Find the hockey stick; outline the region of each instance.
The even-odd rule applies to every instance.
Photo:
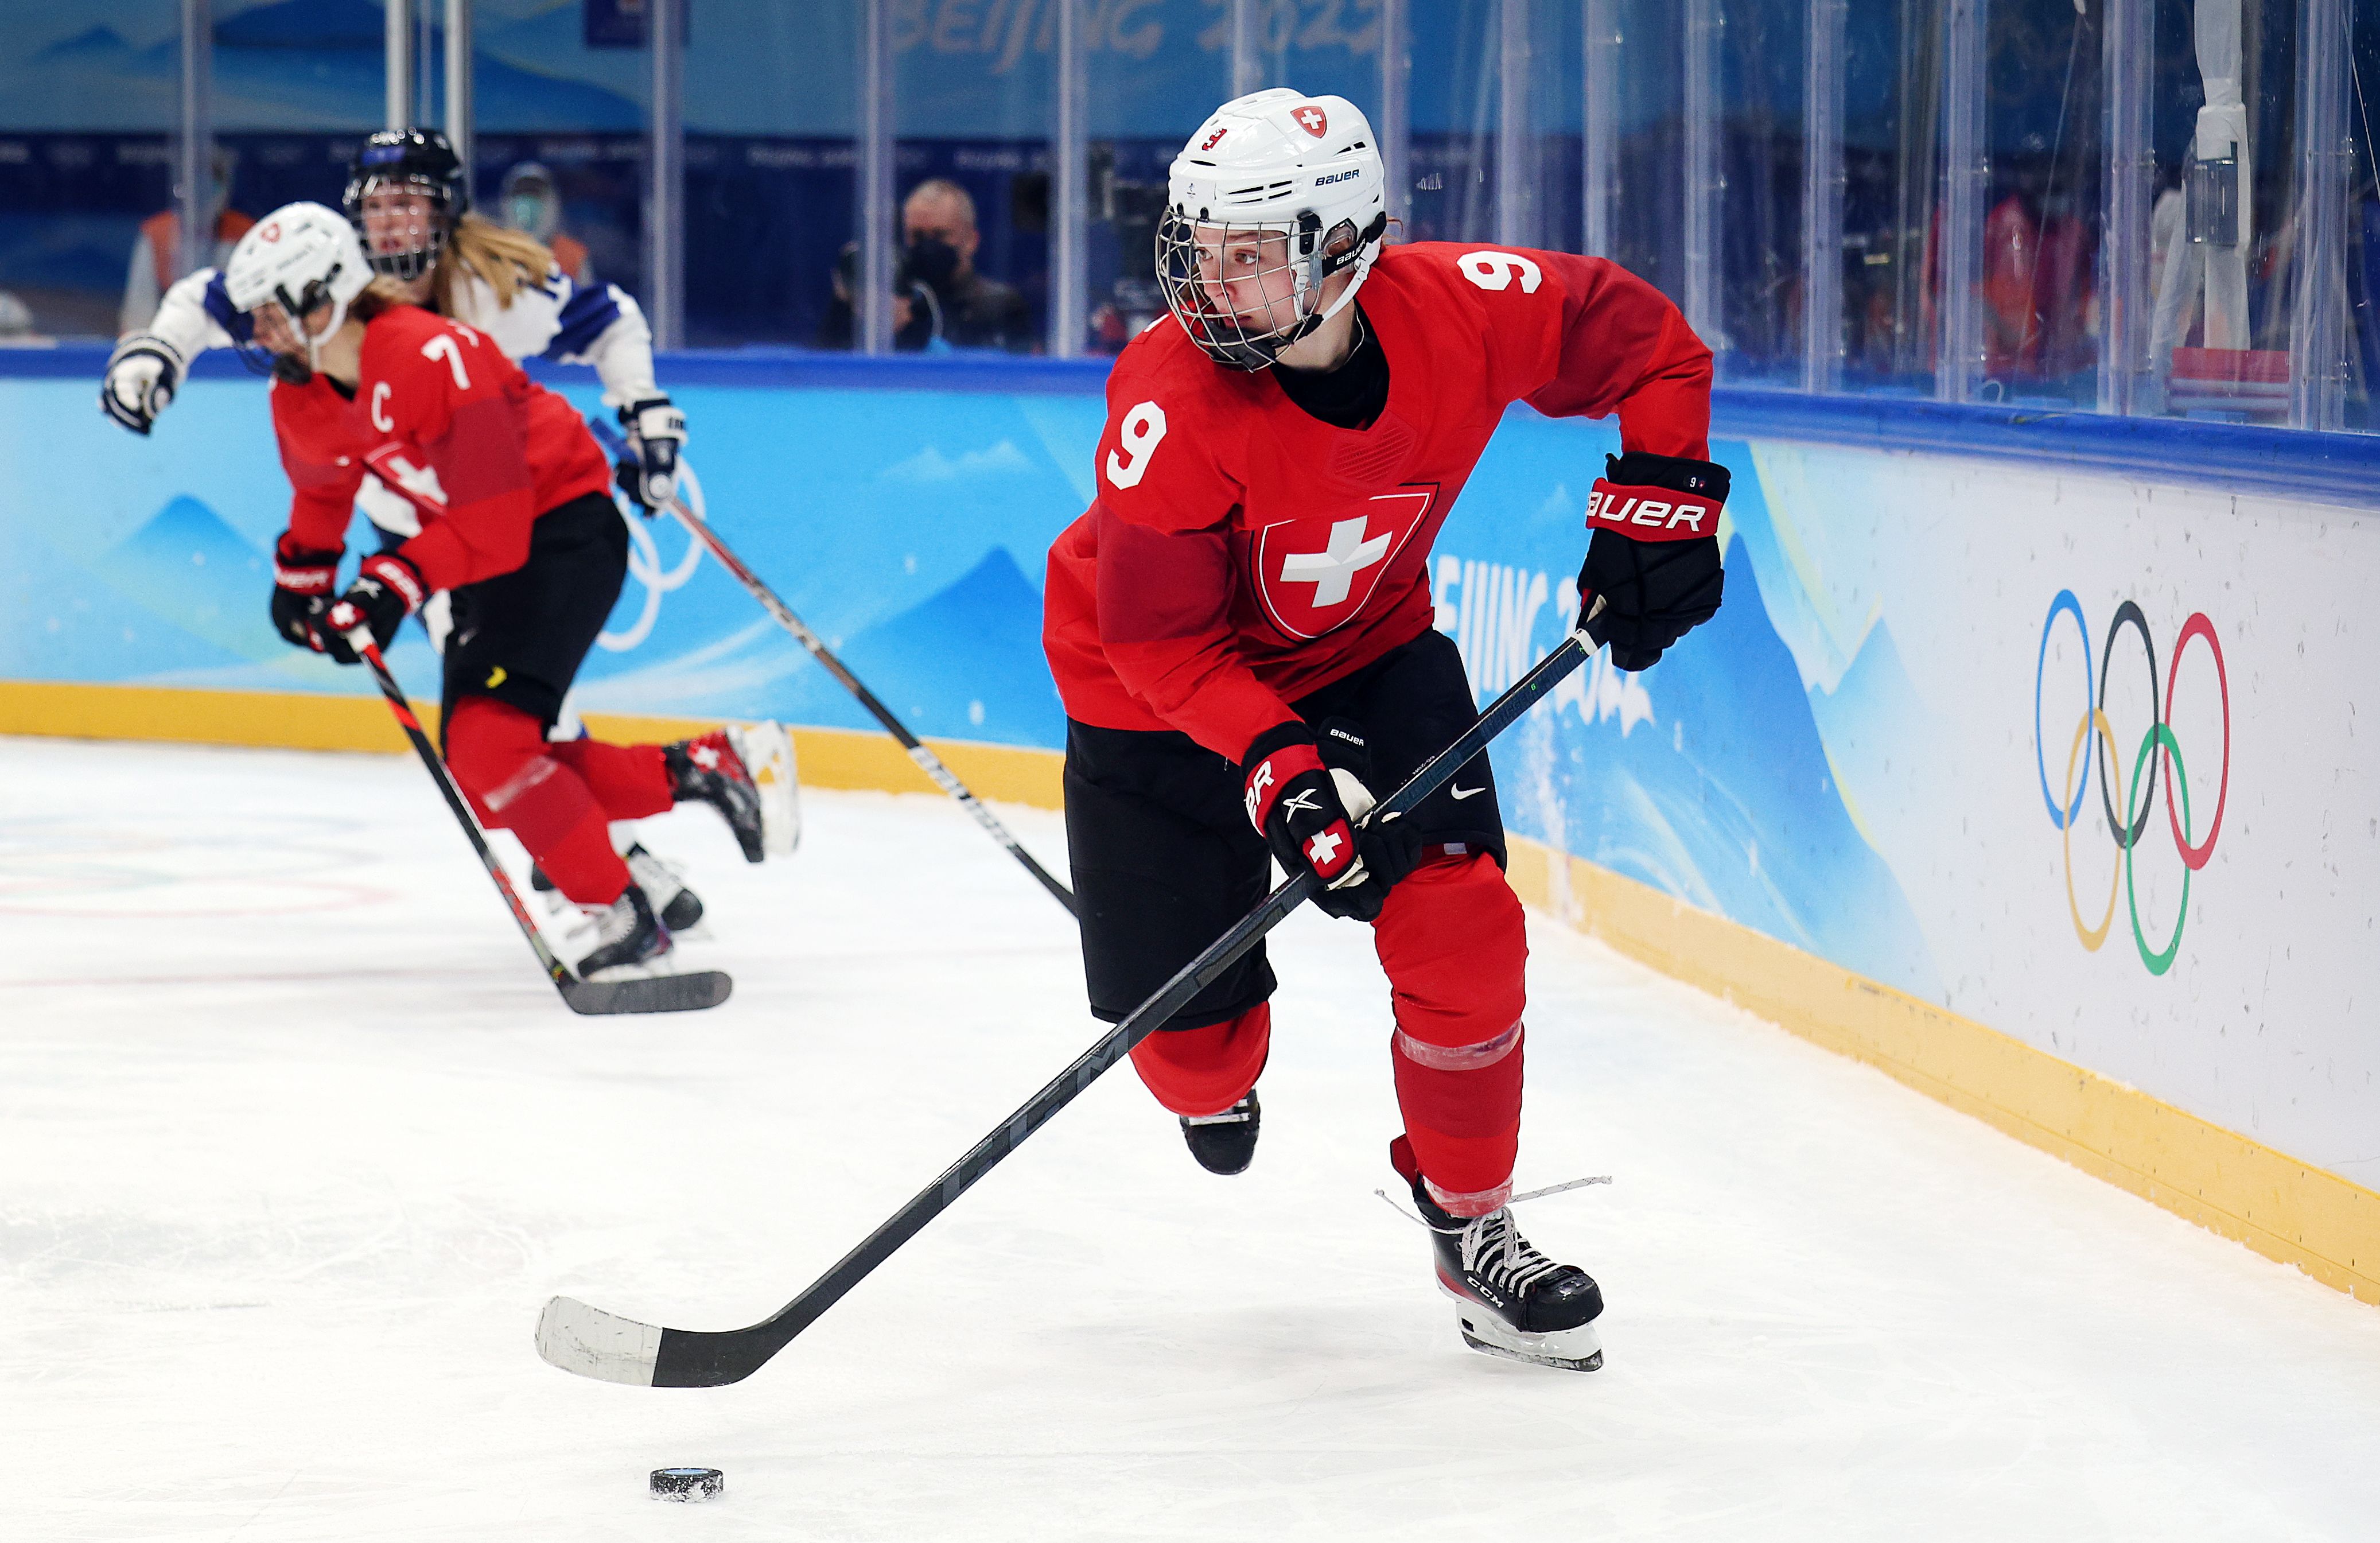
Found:
[[[584,1014],[614,1014],[688,1011],[714,1007],[728,999],[733,980],[722,972],[709,971],[604,982],[580,980],[557,958],[538,929],[489,844],[479,822],[368,632],[359,629],[347,638],[366,663],[421,762],[425,766],[563,1000],[574,1012]]]
[[[1037,862],[989,808],[860,682],[818,636],[726,546],[703,517],[695,514],[680,498],[672,497],[668,508],[691,535],[891,734],[922,772],[962,807],[1073,915],[1076,911],[1073,893]],[[626,442],[609,425],[590,419],[588,425],[616,461],[627,453]]]
[[[720,1332],[652,1327],[558,1294],[544,1306],[535,1340],[542,1359],[580,1376],[638,1386],[719,1386],[746,1379],[837,1302],[1148,1034],[1165,1023],[1311,894],[1314,875],[1302,869],[1203,953],[777,1314],[746,1328]],[[1487,709],[1477,723],[1425,764],[1375,809],[1369,819],[1396,819],[1417,805],[1602,646],[1581,626]],[[1603,608],[1598,598],[1586,621]]]

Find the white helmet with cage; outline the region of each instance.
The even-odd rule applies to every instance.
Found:
[[[1272,364],[1280,352],[1352,302],[1380,248],[1388,226],[1384,166],[1367,118],[1350,100],[1275,88],[1228,102],[1201,125],[1171,166],[1168,210],[1157,234],[1157,271],[1170,310],[1196,343],[1220,363],[1253,372]],[[1324,302],[1325,280],[1351,268],[1354,275],[1342,292]]]
[[[318,346],[343,325],[350,304],[374,276],[354,228],[341,213],[315,202],[300,201],[278,208],[243,236],[225,264],[223,278],[229,301],[243,314],[269,303],[278,305],[293,329],[307,345],[310,363],[319,368]],[[329,322],[318,332],[309,332],[303,318],[325,302],[333,307]]]

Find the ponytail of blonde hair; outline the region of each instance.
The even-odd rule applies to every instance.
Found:
[[[433,271],[432,302],[437,312],[450,316],[455,314],[456,292],[467,273],[489,285],[500,307],[508,307],[523,286],[542,285],[555,265],[551,250],[531,235],[497,225],[475,213],[465,213],[449,235]]]

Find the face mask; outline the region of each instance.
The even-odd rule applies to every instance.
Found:
[[[513,227],[543,239],[558,223],[549,200],[539,194],[515,194],[507,201],[509,223]]]
[[[959,261],[959,255],[953,246],[936,237],[924,237],[912,241],[907,248],[906,266],[912,276],[939,291],[947,287],[953,277]]]

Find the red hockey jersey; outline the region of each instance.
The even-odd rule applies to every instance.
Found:
[[[491,341],[470,327],[407,305],[383,311],[366,327],[357,391],[351,400],[320,374],[301,386],[275,382],[271,394],[274,431],[294,493],[289,527],[296,546],[310,551],[341,551],[361,479],[370,471],[422,511],[422,530],[399,549],[432,589],[447,589],[507,573],[526,562],[535,517],[584,494],[609,492],[609,464],[574,407],[534,383]]]
[[[1257,735],[1293,716],[1288,703],[1366,665],[1433,625],[1427,563],[1433,541],[1510,403],[1524,401],[1548,416],[1619,414],[1624,449],[1706,459],[1712,356],[1666,297],[1608,261],[1540,251],[1427,242],[1385,249],[1358,297],[1390,366],[1388,405],[1367,430],[1339,430],[1294,406],[1272,376],[1218,367],[1168,318],[1141,334],[1120,357],[1108,383],[1109,419],[1097,452],[1097,499],[1051,548],[1045,601],[1045,648],[1069,716],[1098,727],[1181,731],[1236,763]]]

